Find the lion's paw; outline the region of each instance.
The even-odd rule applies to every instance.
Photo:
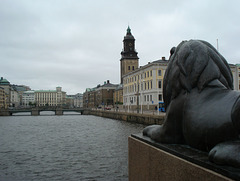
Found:
[[[161,143],[161,134],[162,130],[161,132],[162,126],[160,125],[152,125],[150,126],[149,126],[145,128],[144,127],[143,134],[143,135],[147,136],[156,141],[160,141]]]
[[[209,159],[210,161],[220,165],[227,165],[235,167],[240,167],[240,141],[230,141],[232,142],[228,142],[220,143],[210,150],[209,155]]]

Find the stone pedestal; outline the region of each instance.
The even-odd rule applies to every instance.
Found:
[[[190,181],[198,180],[211,181],[215,180],[219,181],[232,180],[240,180],[240,169],[224,166],[216,165],[208,161],[208,155],[207,153],[196,150],[184,145],[174,145],[160,144],[153,141],[147,137],[137,134],[139,135],[133,135],[129,137],[128,144],[129,153],[128,157],[129,175],[129,181],[153,180],[156,181],[161,180],[165,181],[178,180],[192,180]]]

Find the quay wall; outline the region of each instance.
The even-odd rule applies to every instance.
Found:
[[[115,119],[123,121],[131,122],[148,125],[157,124],[161,125],[162,123],[163,125],[164,117],[166,116],[162,115],[156,115],[144,114],[136,113],[118,112],[111,111],[93,110],[84,110],[83,114],[86,115],[93,115],[108,118]]]

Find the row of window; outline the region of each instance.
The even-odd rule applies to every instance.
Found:
[[[134,97],[129,97],[129,102],[127,96],[125,99],[125,103],[129,103],[133,104],[137,103],[137,96],[132,96]],[[151,94],[147,95],[144,95],[143,101],[145,102],[152,103],[153,99],[153,95]],[[158,101],[163,101],[162,96],[162,94],[158,94]],[[141,104],[141,99],[139,95],[139,104]]]
[[[148,71],[147,71],[141,74],[141,79],[148,78],[148,77],[152,77],[152,70]],[[125,83],[129,83],[139,80],[139,75],[137,75],[126,79],[125,82]],[[158,71],[158,76],[162,76],[162,71],[160,68]],[[133,69],[134,71],[134,67],[133,65]],[[130,69],[130,66],[129,67]]]
[[[153,89],[153,83],[151,79],[150,81],[146,81],[141,83],[141,89],[139,89],[139,84],[136,84],[136,83],[132,85],[130,85],[126,87],[124,87],[124,94],[129,93],[131,93],[139,91],[149,90]],[[160,90],[162,87],[162,80],[158,80],[158,84],[157,86]]]

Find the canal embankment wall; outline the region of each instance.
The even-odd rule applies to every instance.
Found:
[[[90,110],[84,110],[83,114],[86,115],[93,115],[102,117],[107,118],[115,119],[123,121],[131,122],[136,123],[148,125],[157,124],[161,125],[162,123],[163,125],[164,117],[166,116],[162,115],[153,115],[149,114],[133,113],[124,112],[110,111],[96,110],[92,110],[88,109]]]

